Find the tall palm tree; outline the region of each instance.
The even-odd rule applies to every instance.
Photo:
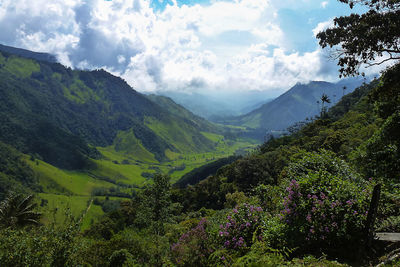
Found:
[[[324,115],[325,115],[326,111],[325,103],[329,103],[327,104],[331,103],[331,101],[328,95],[324,93],[323,93],[320,99],[322,102],[321,116]]]
[[[0,225],[7,227],[13,227],[24,226],[30,224],[39,224],[39,220],[42,214],[33,210],[37,207],[37,203],[33,203],[33,194],[25,197],[20,194],[10,193],[0,204]]]

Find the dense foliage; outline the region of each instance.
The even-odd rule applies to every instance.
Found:
[[[34,174],[23,159],[23,155],[19,152],[13,148],[1,142],[0,143],[0,201],[4,199],[6,194],[8,191],[21,192],[25,192],[32,190],[39,191],[40,187],[37,186],[36,181]]]

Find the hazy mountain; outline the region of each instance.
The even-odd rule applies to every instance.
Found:
[[[197,115],[212,121],[217,121],[222,118],[242,115],[254,109],[271,100],[271,97],[266,92],[258,91],[244,91],[240,92],[218,91],[186,92],[161,91],[156,94],[169,97],[182,106]]]
[[[199,152],[213,150],[214,142],[203,135],[201,131],[214,130],[213,126],[205,121],[188,119],[164,108],[131,88],[125,81],[102,70],[90,71],[71,70],[59,64],[20,57],[6,52],[1,52],[0,59],[0,140],[15,147],[25,153],[35,154],[54,165],[65,168],[81,168],[85,166],[85,158],[99,155],[94,146],[114,146],[117,151],[140,154],[144,153],[152,155],[159,160],[164,160],[166,151],[177,152]],[[183,107],[179,112],[184,114]]]
[[[357,87],[363,83],[362,79],[351,78],[351,79],[343,80],[337,83],[332,83],[320,81],[313,81],[307,84],[297,84],[279,97],[244,115],[218,121],[221,123],[239,125],[254,129],[262,129],[261,133],[272,130],[284,130],[295,123],[315,116],[319,114],[322,108],[320,98],[323,93],[327,94],[332,102],[326,106],[331,107],[340,100],[343,95],[351,92]],[[342,89],[346,86],[345,90]]]

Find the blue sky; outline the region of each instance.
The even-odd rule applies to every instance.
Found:
[[[315,33],[331,25],[332,18],[360,10],[352,10],[335,0],[236,0],[232,1],[208,0],[58,0],[51,1],[45,0],[28,1],[24,0],[0,0],[0,43],[55,54],[62,63],[71,67],[89,69],[104,68],[128,81],[136,90],[146,92],[167,90],[188,91],[236,91],[255,90],[269,92],[271,96],[281,93],[298,82],[307,82],[311,80],[321,80],[334,81],[338,79],[336,63],[328,59],[328,51],[321,50],[315,37]]]

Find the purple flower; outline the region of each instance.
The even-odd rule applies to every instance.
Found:
[[[225,241],[224,246],[227,247],[230,245],[230,241]]]
[[[251,223],[250,222],[246,222],[246,227],[250,227],[251,225]]]
[[[238,213],[238,211],[235,207],[233,210],[234,213]]]
[[[316,207],[312,207],[312,211],[311,209],[312,213],[314,213],[316,212]]]
[[[307,221],[310,222],[311,222],[311,214],[308,214],[306,218]]]

